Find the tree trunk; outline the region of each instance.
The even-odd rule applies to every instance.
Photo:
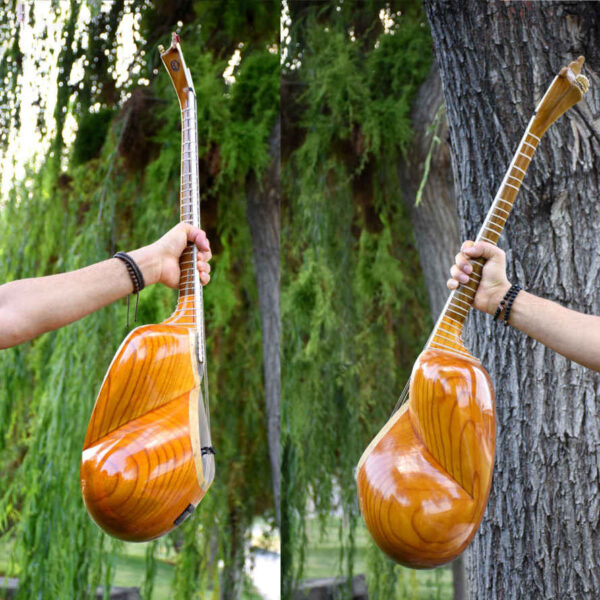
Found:
[[[405,159],[400,162],[399,173],[404,198],[409,208],[421,264],[425,279],[433,320],[436,321],[449,294],[446,284],[452,259],[460,245],[456,205],[448,139],[448,127],[443,104],[444,100],[438,65],[434,63],[429,76],[421,86],[416,98],[412,115],[412,126],[414,138]],[[465,600],[467,596],[466,578],[463,559],[461,555],[452,564],[454,600]],[[428,155],[430,162],[430,169],[423,188],[420,203],[416,206],[417,194],[422,181]],[[439,143],[431,143],[434,136],[439,137]]]
[[[587,57],[584,73],[590,78],[591,92],[552,127],[540,143],[500,244],[507,249],[508,278],[534,293],[580,311],[600,313],[600,295],[596,289],[600,258],[598,183],[597,166],[600,158],[597,66],[600,62],[600,12],[594,3],[521,3],[425,0],[442,79],[450,131],[453,164],[462,237],[474,238],[537,103],[560,68],[581,54]],[[488,507],[481,527],[467,555],[471,595],[476,600],[514,598],[600,598],[600,503],[599,480],[600,447],[597,443],[600,418],[596,400],[600,376],[561,357],[511,328],[498,327],[486,314],[472,314],[464,339],[490,372],[496,391],[498,425],[495,473]]]
[[[271,162],[260,183],[253,174],[249,176],[246,187],[247,205],[247,218],[252,236],[253,252],[257,275],[257,283],[262,325],[265,396],[267,420],[267,429],[277,523],[281,526],[280,509],[280,321],[280,158],[281,136],[280,118],[277,118],[269,142]]]
[[[415,100],[412,118],[414,138],[405,160],[401,161],[399,171],[404,198],[409,207],[421,264],[425,279],[432,315],[436,321],[445,303],[449,292],[446,286],[452,259],[459,247],[458,222],[448,139],[448,128],[443,106],[443,95],[438,66],[434,64],[430,74],[421,87]],[[415,205],[417,193],[424,175],[424,165],[431,149],[430,169],[419,205]],[[430,131],[431,126],[439,115],[439,123],[434,132]],[[440,143],[432,145],[433,134],[440,138]]]
[[[241,522],[240,507],[231,504],[229,512],[229,519],[227,525],[229,532],[229,545],[226,551],[226,559],[221,572],[220,600],[241,600],[243,592],[244,584],[245,544],[244,536],[244,532]]]

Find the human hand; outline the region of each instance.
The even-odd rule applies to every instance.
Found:
[[[475,308],[493,315],[499,304],[511,285],[506,276],[506,263],[504,251],[492,244],[485,242],[475,242],[468,240],[463,243],[460,253],[455,256],[455,263],[451,268],[451,277],[447,282],[447,287],[451,290],[457,289],[459,285],[467,283],[473,270],[469,260],[475,258],[482,257],[486,259],[473,304]]]
[[[129,253],[141,268],[147,285],[158,282],[172,288],[178,288],[180,276],[179,258],[189,242],[194,242],[198,250],[198,268],[201,284],[206,285],[210,280],[210,266],[208,262],[212,257],[210,245],[205,232],[187,223],[182,222],[175,226],[154,243]]]

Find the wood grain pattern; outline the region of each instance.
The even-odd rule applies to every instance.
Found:
[[[488,375],[477,360],[441,350],[428,349],[421,354],[413,370],[409,400],[390,420],[366,450],[358,465],[357,480],[360,506],[367,528],[380,548],[397,562],[415,568],[431,568],[451,561],[467,547],[476,531],[484,513],[492,478],[495,442],[495,410],[493,389]]]
[[[176,91],[179,101],[181,109],[185,109],[188,105],[188,90],[191,84],[187,77],[184,66],[184,62],[178,46],[178,39],[175,33],[173,36],[172,45],[165,51],[161,53],[161,59],[170,76]]]
[[[140,327],[130,333],[115,356],[103,383],[87,429],[81,467],[81,484],[86,507],[99,526],[115,537],[131,541],[146,541],[163,535],[175,526],[175,521],[190,504],[196,506],[210,485],[214,468],[206,469],[206,461],[213,461],[212,454],[201,458],[199,430],[200,373],[193,349],[196,342],[193,330],[182,325],[161,324]],[[205,470],[210,471],[210,477],[205,477]]]

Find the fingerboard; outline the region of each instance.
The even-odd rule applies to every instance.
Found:
[[[197,119],[196,98],[193,90],[188,90],[187,106],[181,110],[182,133],[181,138],[181,171],[180,194],[180,221],[188,223],[198,228],[201,228],[200,209],[200,193],[198,163]],[[195,325],[199,341],[199,357],[201,362],[205,361],[206,352],[205,347],[203,297],[203,291],[197,268],[198,256],[197,248],[193,243],[189,243],[180,259],[181,276],[179,286],[179,297],[176,311],[173,316],[179,325]]]
[[[535,118],[535,113],[505,174],[503,181],[475,241],[483,241],[496,245],[501,235],[514,204],[515,200],[540,139],[530,131]],[[461,355],[470,356],[465,350],[460,337],[465,321],[473,302],[481,278],[481,274],[485,260],[478,258],[470,261],[473,268],[469,282],[461,285],[451,293],[439,319],[430,337],[426,347],[448,350]]]

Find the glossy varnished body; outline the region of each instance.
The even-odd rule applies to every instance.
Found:
[[[198,254],[195,245],[190,242],[180,257],[179,300],[174,314],[163,323],[139,327],[128,335],[115,355],[102,384],[88,427],[83,450],[81,468],[81,486],[86,507],[97,524],[113,536],[130,541],[147,541],[167,533],[191,513],[207,491],[214,477],[214,451],[211,444],[207,398],[203,399],[201,389],[207,392],[206,355],[202,293],[197,267]],[[161,49],[161,57],[175,88],[182,112],[180,209],[181,221],[200,228],[196,100],[190,73],[185,64],[177,35],[173,33],[171,46],[167,50]]]
[[[85,439],[81,468],[81,481],[84,500],[89,513],[104,530],[118,538],[133,541],[145,541],[162,535],[174,527],[177,519],[190,504],[197,506],[210,482],[204,476],[198,430],[198,411],[201,406],[200,374],[194,352],[195,336],[194,331],[182,325],[158,324],[138,328],[130,333],[115,356],[103,383],[92,414]]]
[[[451,561],[466,548],[476,531],[484,513],[491,485],[495,445],[495,410],[493,389],[488,375],[478,361],[441,350],[428,349],[423,352],[417,361],[412,374],[409,400],[390,420],[366,450],[357,468],[357,483],[361,510],[369,532],[382,550],[399,563],[416,568],[429,568]]]

